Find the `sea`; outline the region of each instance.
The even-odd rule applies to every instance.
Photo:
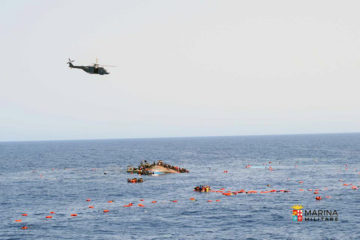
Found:
[[[0,239],[182,239],[360,239],[360,152],[360,134],[320,134],[310,135],[248,136],[99,140],[11,142],[0,142]],[[127,173],[127,166],[136,166],[143,160],[150,162],[161,160],[166,163],[188,169],[190,173],[143,176],[144,183],[128,183],[127,179],[141,176]],[[212,192],[194,192],[194,186],[210,185]],[[131,203],[131,207],[123,207]]]

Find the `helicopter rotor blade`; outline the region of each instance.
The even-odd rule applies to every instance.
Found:
[[[110,65],[100,65],[98,66],[107,67],[116,67],[118,66]]]
[[[116,67],[118,66],[112,65],[106,65],[95,63],[92,64],[95,65],[103,67]]]
[[[118,66],[111,65],[107,65],[99,64],[99,60],[100,59],[96,58],[96,62],[92,64],[95,66],[102,67],[116,67]]]

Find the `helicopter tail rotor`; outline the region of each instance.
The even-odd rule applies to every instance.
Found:
[[[75,61],[73,59],[72,61],[69,57],[68,59],[68,62],[67,62],[69,65],[69,67],[73,67],[73,64],[71,64]]]

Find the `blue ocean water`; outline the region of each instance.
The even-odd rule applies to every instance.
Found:
[[[351,188],[360,185],[360,134],[325,134],[317,135],[219,137],[69,141],[19,142],[0,143],[0,239],[360,239],[360,198],[359,191]],[[127,165],[136,165],[143,159],[153,162],[160,159],[168,163],[190,169],[189,174],[171,174],[159,176],[144,176],[144,184],[127,184],[127,178],[134,176],[126,173]],[[313,221],[293,222],[291,207],[295,204],[303,205],[304,209],[337,210],[338,221]],[[241,193],[231,196],[225,196],[218,192],[202,193],[193,192],[193,188],[201,184],[209,184],[214,191],[225,187],[224,191],[257,190],[256,194]],[[279,192],[262,194],[258,192],[272,189],[288,189],[288,193]],[[319,189],[320,201],[315,200],[315,194],[307,189]],[[55,212],[52,219],[45,218],[51,211]],[[134,207],[122,207],[130,202],[134,203]],[[28,230],[21,230],[22,226],[27,226]],[[138,202],[146,207],[137,207]],[[78,217],[70,217],[75,212]],[[23,222],[14,222],[20,218]],[[197,201],[190,201],[193,196]],[[87,207],[93,205],[93,209]]]

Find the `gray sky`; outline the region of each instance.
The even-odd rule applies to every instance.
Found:
[[[88,1],[9,1],[0,2],[0,48],[1,52],[0,91],[0,140],[30,140],[108,138],[158,137],[306,133],[341,132],[360,132],[360,98],[358,93],[360,76],[360,1],[293,1],[289,0],[279,1],[199,1],[193,0],[169,1]],[[66,64],[68,56],[75,59],[77,64],[89,65],[99,58],[100,63],[119,66],[108,70],[112,73],[106,76],[92,75],[76,69],[69,69]]]

